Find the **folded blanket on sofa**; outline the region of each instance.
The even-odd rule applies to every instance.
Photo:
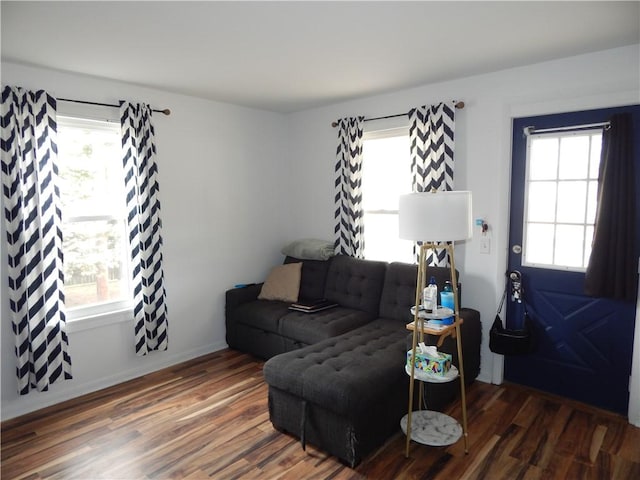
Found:
[[[292,242],[281,249],[281,254],[303,260],[326,260],[334,256],[334,247],[333,243],[325,240],[315,239],[301,239]]]

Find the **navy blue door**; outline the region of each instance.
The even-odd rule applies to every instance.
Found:
[[[640,185],[640,105],[633,106],[514,119],[513,128],[509,258],[508,269],[521,272],[524,294],[524,305],[507,297],[507,326],[512,329],[521,327],[525,305],[533,321],[538,339],[537,352],[526,355],[505,357],[505,380],[577,400],[627,415],[636,304],[584,296],[584,268],[589,255],[592,232],[589,221],[594,212],[593,180],[595,155],[599,157],[598,124],[607,121],[612,114],[627,111],[633,114],[635,138],[635,163],[636,185]],[[580,125],[589,126],[575,131],[560,128]],[[636,187],[636,195],[640,198],[640,188]]]

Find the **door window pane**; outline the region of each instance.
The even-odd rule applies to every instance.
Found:
[[[583,259],[584,226],[580,225],[563,225],[561,224],[556,226],[556,236],[554,264],[558,265],[563,265],[569,267],[582,267]]]
[[[589,181],[588,185],[587,208],[587,212],[586,223],[591,225],[595,224],[595,219],[597,207],[597,201],[598,181]]]
[[[585,219],[586,204],[584,200],[586,196],[587,185],[586,181],[576,181],[572,182],[558,182],[558,189],[557,221],[565,223],[584,223]]]
[[[545,224],[529,223],[526,235],[526,247],[524,258],[526,263],[541,264],[549,265],[553,263],[554,226],[549,224]]]
[[[527,202],[525,209],[523,257],[525,266],[540,266],[584,271],[589,261],[597,203],[597,181],[599,169],[602,130],[597,129],[574,132],[528,134],[527,176],[525,198]]]
[[[583,265],[587,266],[589,262],[590,256],[592,249],[592,241],[594,233],[594,225],[587,225],[585,228],[585,236],[584,241],[585,249],[583,261]]]
[[[589,165],[589,136],[573,136],[561,138],[560,147],[559,180],[578,179],[586,179]]]
[[[528,219],[532,222],[553,222],[555,218],[556,192],[556,182],[534,182],[530,184],[528,199]]]
[[[589,169],[589,178],[593,179],[597,179],[599,176],[599,169],[601,154],[601,149],[602,139],[601,135],[595,135],[591,137],[591,149]]]
[[[542,180],[555,179],[557,175],[557,168],[559,141],[557,138],[535,138],[531,140],[530,147],[529,174],[529,180]]]

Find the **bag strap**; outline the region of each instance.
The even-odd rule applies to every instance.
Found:
[[[528,316],[528,312],[526,302],[526,298],[524,284],[524,279],[522,278],[522,274],[520,273],[520,303],[522,304],[524,316]]]
[[[500,314],[507,296],[509,288],[510,277],[510,273],[508,270],[505,274],[505,286],[499,305],[497,310],[497,314]],[[521,297],[521,303],[524,310],[524,314],[528,314],[528,310],[527,310],[524,292],[524,288],[521,283],[520,289]]]
[[[507,295],[508,289],[508,285],[509,279],[508,272],[506,272],[505,275],[505,286],[503,294],[497,310],[497,315],[499,315],[500,314],[504,304]]]
[[[525,321],[529,314],[526,303],[524,283],[521,272],[517,272],[519,276],[519,283],[520,281],[519,290],[519,296],[518,303],[522,304],[524,318],[523,322]],[[503,299],[501,302],[500,309],[505,297],[509,289],[508,285],[510,281],[514,280],[510,277],[512,272],[507,271],[505,274],[506,278],[506,284],[505,291],[503,295]]]

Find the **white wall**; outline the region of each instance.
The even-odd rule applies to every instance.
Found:
[[[2,83],[33,89],[45,89],[59,97],[111,103],[124,99],[149,103],[155,108],[171,108],[171,116],[154,114],[159,168],[160,197],[162,208],[165,274],[169,319],[169,350],[139,358],[135,356],[133,346],[133,326],[131,320],[85,330],[79,329],[77,324],[69,324],[69,340],[74,380],[56,383],[49,392],[19,397],[16,392],[13,340],[7,295],[6,251],[0,253],[2,288],[1,322],[2,348],[1,384],[2,419],[8,418],[196,356],[226,347],[224,320],[224,291],[235,284],[263,279],[272,265],[283,260],[278,250],[286,240],[287,216],[280,213],[289,207],[284,201],[288,184],[284,179],[285,121],[282,115],[153,90],[100,79],[2,63]],[[4,221],[2,225],[1,238],[5,238]],[[71,108],[61,102],[58,109]]]
[[[272,264],[282,261],[278,250],[287,240],[304,237],[333,238],[333,178],[336,132],[329,124],[341,116],[363,115],[370,117],[406,112],[410,107],[447,100],[463,100],[467,107],[457,111],[455,188],[474,192],[474,217],[482,217],[490,224],[491,254],[481,256],[477,238],[456,248],[456,263],[462,274],[464,304],[481,310],[484,328],[481,381],[501,381],[501,361],[488,350],[487,333],[498,303],[506,261],[511,130],[511,117],[638,103],[640,99],[640,47],[633,46],[375,96],[284,116],[118,83],[3,63],[2,82],[34,89],[44,88],[61,97],[113,102],[121,98],[147,102],[156,107],[173,109],[171,117],[155,116],[160,172],[160,183],[164,225],[165,263],[170,322],[169,351],[138,359],[133,355],[131,325],[126,322],[69,334],[75,380],[55,385],[50,393],[16,397],[12,339],[6,294],[2,298],[2,415],[4,419],[224,346],[224,291],[234,284],[262,279]],[[636,355],[633,376],[640,377],[640,359]],[[2,292],[7,290],[6,273],[2,271]],[[6,254],[1,253],[0,268],[6,269]]]
[[[511,117],[577,110],[636,103],[640,100],[640,53],[638,45],[607,51],[415,88],[373,97],[369,97],[290,115],[288,119],[291,182],[297,206],[293,213],[293,237],[310,233],[320,237],[331,237],[333,230],[333,170],[337,133],[330,123],[341,117],[363,115],[370,118],[405,112],[415,106],[450,100],[464,100],[466,107],[456,112],[455,189],[473,191],[474,218],[482,217],[489,223],[491,240],[491,251],[489,255],[479,253],[478,229],[474,233],[474,239],[456,248],[456,266],[460,270],[463,284],[463,305],[475,307],[482,313],[483,337],[481,381],[502,381],[501,357],[492,355],[488,347],[488,331],[495,315],[503,283],[503,273],[506,268],[510,171]]]

